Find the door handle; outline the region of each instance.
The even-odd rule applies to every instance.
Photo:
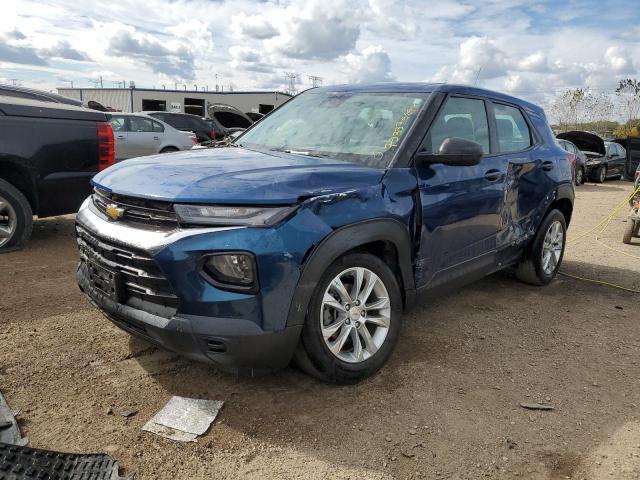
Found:
[[[493,169],[486,171],[484,176],[488,181],[493,182],[499,180],[502,176],[502,174],[500,170],[494,169]]]
[[[544,161],[542,164],[542,169],[545,171],[550,171],[554,168],[554,164],[553,161]]]
[[[126,136],[118,135],[117,138],[120,139],[124,139],[125,137]]]
[[[158,136],[154,136],[153,139],[155,140],[159,140],[159,137]]]

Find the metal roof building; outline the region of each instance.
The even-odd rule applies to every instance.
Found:
[[[203,117],[207,116],[207,104],[218,103],[229,104],[244,112],[267,113],[290,99],[291,95],[285,93],[272,91],[236,91],[232,92],[158,89],[130,88],[58,88],[58,94],[82,101],[85,105],[90,101],[98,102],[105,107],[124,112],[134,112],[146,110],[179,112],[195,114]]]

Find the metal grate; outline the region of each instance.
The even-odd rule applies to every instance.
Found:
[[[77,223],[76,227],[77,239],[81,261],[85,262],[89,260],[111,271],[119,273],[126,297],[123,303],[164,316],[172,316],[166,312],[147,308],[143,305],[136,304],[135,299],[171,309],[177,308],[178,300],[166,278],[153,259],[143,252],[99,237]]]
[[[123,209],[123,214],[120,221],[127,222],[131,222],[147,226],[178,227],[178,220],[171,203],[144,199],[115,194],[95,187],[92,197],[94,206],[107,217],[107,206],[110,205]]]

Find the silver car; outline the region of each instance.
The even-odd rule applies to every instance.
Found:
[[[161,121],[144,114],[136,113],[118,113],[110,114],[110,123],[113,129],[115,142],[115,153],[116,161],[147,155],[190,149],[197,142],[194,133],[180,131]]]

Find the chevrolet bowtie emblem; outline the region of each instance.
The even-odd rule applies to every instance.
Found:
[[[117,206],[116,204],[108,204],[105,209],[107,216],[113,220],[117,220],[121,218],[124,214],[125,213],[125,209]]]

